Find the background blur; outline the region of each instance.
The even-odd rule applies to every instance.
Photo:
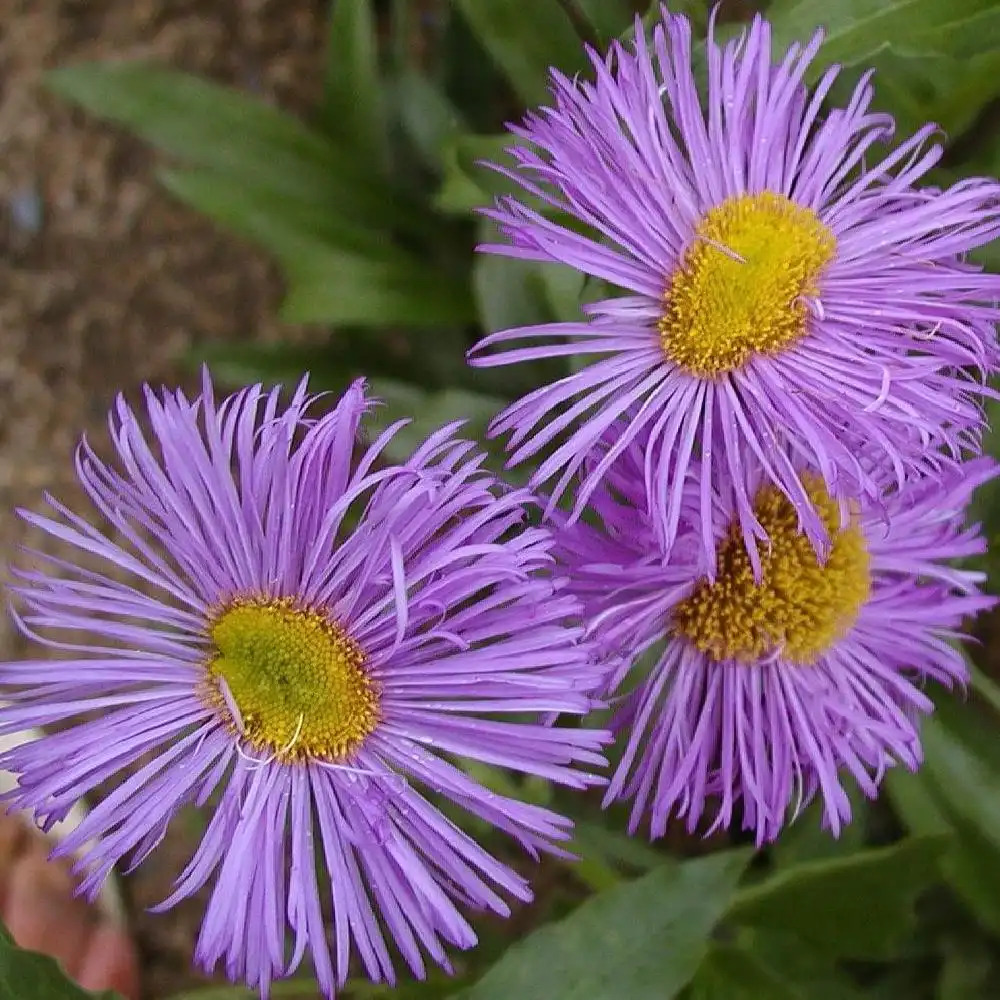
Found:
[[[7,563],[22,544],[50,545],[14,518],[15,506],[38,506],[45,490],[78,507],[71,454],[82,431],[103,451],[107,410],[119,390],[134,400],[142,381],[196,386],[196,364],[207,357],[222,382],[289,379],[311,369],[315,388],[337,388],[364,372],[387,402],[382,418],[411,413],[418,434],[451,418],[470,416],[474,434],[503,403],[553,376],[546,364],[473,372],[462,356],[483,330],[576,316],[581,298],[601,293],[561,269],[471,254],[488,229],[474,214],[502,185],[474,162],[500,153],[502,123],[545,99],[545,70],[553,62],[571,73],[583,66],[580,36],[601,44],[629,30],[630,12],[650,7],[639,0],[339,0],[302,0],[0,0],[0,560]],[[948,701],[926,731],[927,765],[917,776],[893,775],[879,803],[858,805],[857,820],[837,843],[822,832],[812,809],[762,862],[780,883],[763,906],[765,929],[723,939],[685,994],[697,1000],[994,1000],[1000,996],[1000,668],[1000,634],[982,620],[975,686],[967,703]],[[1000,167],[1000,7],[995,0],[775,0],[767,6],[781,48],[827,24],[830,37],[816,64],[846,63],[841,97],[866,66],[876,65],[877,106],[896,115],[903,138],[928,119],[942,124],[948,148],[937,183]],[[481,974],[513,940],[629,875],[741,839],[670,836],[654,849],[623,837],[621,814],[601,815],[596,801],[525,782],[517,793],[573,814],[580,822],[581,865],[527,865],[540,899],[505,923],[479,920],[484,945],[458,963],[459,982],[401,985],[397,997],[443,997]],[[147,996],[158,1000],[205,981],[188,966],[203,907],[197,898],[157,917],[144,910],[164,897],[204,826],[204,817],[184,814],[161,846],[122,886],[141,953]],[[139,60],[195,75],[193,80],[87,64]],[[758,8],[729,0],[722,4],[723,34]],[[23,655],[12,629],[0,623],[0,657]],[[1000,503],[979,498],[992,540],[1000,529]],[[691,15],[700,34],[709,8],[699,0],[671,5]],[[384,995],[359,985],[350,998]],[[197,80],[229,85],[233,92],[205,88]],[[760,895],[741,912],[761,914]],[[980,259],[997,267],[995,246]]]

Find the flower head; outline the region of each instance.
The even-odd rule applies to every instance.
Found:
[[[315,402],[302,385],[284,409],[277,390],[247,389],[216,403],[207,374],[201,398],[145,393],[152,442],[123,400],[113,414],[114,467],[81,444],[76,466],[81,484],[115,534],[105,534],[52,499],[53,517],[24,513],[29,522],[80,553],[80,561],[41,556],[43,568],[17,573],[23,630],[64,658],[0,664],[0,733],[56,723],[61,729],[8,751],[0,763],[20,777],[10,801],[48,825],[64,816],[76,800],[110,778],[120,781],[57,850],[68,855],[82,848],[83,889],[94,893],[112,866],[127,857],[136,866],[155,848],[179,807],[218,797],[218,809],[164,909],[216,878],[195,953],[209,969],[224,957],[228,974],[262,988],[294,969],[309,950],[323,991],[332,996],[355,952],[372,979],[393,981],[393,947],[420,976],[426,955],[447,968],[445,944],[469,948],[476,939],[459,906],[507,913],[506,896],[529,899],[527,883],[448,819],[427,794],[449,801],[509,835],[529,852],[557,851],[569,823],[555,813],[488,791],[455,762],[466,757],[582,788],[596,780],[575,767],[601,764],[602,733],[525,722],[534,714],[587,712],[593,667],[572,620],[579,606],[548,573],[552,540],[547,530],[523,526],[531,495],[498,484],[451,426],[434,433],[401,467],[380,464],[397,424],[361,451],[356,440],[368,403],[358,382],[325,417],[309,417]],[[332,903],[332,931],[320,913]]]
[[[831,538],[829,554],[822,562],[799,529],[793,506],[759,469],[748,480],[754,512],[772,539],[756,575],[743,542],[738,515],[717,493],[706,498],[694,474],[683,486],[681,528],[670,559],[665,556],[651,519],[641,506],[643,449],[636,444],[617,462],[591,501],[598,528],[581,520],[561,528],[557,553],[585,606],[585,618],[611,664],[608,690],[621,696],[612,726],[623,741],[623,753],[605,800],[630,800],[632,832],[648,821],[651,836],[662,836],[671,817],[683,817],[692,831],[705,818],[717,829],[741,821],[762,842],[775,838],[789,817],[819,792],[826,825],[836,834],[850,818],[850,803],[841,783],[842,771],[851,774],[865,793],[873,797],[885,770],[897,762],[915,770],[921,759],[917,718],[933,708],[922,682],[961,683],[968,677],[961,652],[951,644],[966,617],[994,603],[976,591],[982,575],[950,564],[985,549],[978,528],[962,528],[963,512],[973,488],[997,473],[992,461],[980,458],[957,468],[943,481],[911,481],[899,489],[889,482],[882,504],[838,504],[814,472],[798,470]],[[700,575],[701,541],[693,520],[705,502],[711,507],[718,558],[714,581]]]
[[[649,40],[638,23],[634,43],[614,43],[606,58],[592,52],[593,82],[553,74],[553,103],[512,128],[514,168],[500,168],[532,198],[502,197],[489,214],[509,242],[479,249],[529,260],[560,262],[627,292],[587,307],[590,320],[513,329],[490,334],[472,351],[471,363],[488,366],[561,355],[597,360],[515,402],[493,422],[493,433],[507,434],[512,465],[551,448],[534,475],[536,485],[560,476],[551,493],[553,505],[572,482],[606,428],[624,418],[620,441],[578,486],[574,514],[578,516],[615,457],[643,437],[644,506],[655,513],[660,545],[669,551],[679,532],[680,484],[694,464],[704,479],[722,468],[749,547],[767,534],[754,513],[742,469],[748,457],[790,502],[805,533],[820,554],[830,543],[823,519],[791,456],[799,456],[835,497],[877,496],[877,480],[858,458],[858,444],[876,449],[899,482],[979,445],[981,385],[970,375],[996,369],[1000,278],[962,261],[964,253],[1000,235],[1000,185],[993,179],[967,179],[944,191],[917,185],[942,155],[930,124],[896,147],[878,152],[894,131],[891,117],[871,110],[872,88],[866,75],[845,108],[826,107],[838,68],[827,69],[810,93],[803,82],[822,36],[772,62],[770,26],[759,16],[741,37],[723,46],[707,40],[707,93],[696,86],[689,21],[665,12]]]

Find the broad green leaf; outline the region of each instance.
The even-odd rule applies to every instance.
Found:
[[[670,1000],[689,982],[705,956],[712,931],[728,904],[751,854],[746,850],[735,850],[656,870],[634,881],[618,885],[589,899],[565,919],[543,927],[511,947],[495,966],[463,996],[463,1000],[509,1000],[516,997],[536,997],[555,1000]]]
[[[835,958],[829,954],[829,949],[818,949],[794,934],[755,928],[744,928],[738,935],[737,945],[752,956],[756,963],[763,966],[782,982],[791,985],[804,1000],[861,1000],[863,995],[841,969]]]
[[[578,11],[587,21],[599,38],[604,42],[622,33],[633,23],[632,5],[626,0],[571,0]]]
[[[834,103],[846,103],[863,72],[871,68],[875,70],[874,106],[892,114],[896,122],[898,137],[905,138],[929,122],[937,123],[945,131],[947,140],[954,140],[973,124],[982,108],[1000,94],[1000,49],[968,59],[930,53],[910,54],[898,50],[894,44],[890,43],[864,61],[864,66],[846,71],[835,84],[830,100]]]
[[[961,818],[947,813],[945,804],[940,801],[925,770],[914,773],[897,770],[887,775],[886,786],[896,811],[910,833],[948,835],[949,846],[942,863],[943,872],[948,883],[981,923],[1000,934],[1000,854],[976,828]]]
[[[109,1000],[120,999],[119,994],[108,990],[96,995],[84,990],[68,979],[54,959],[40,953],[19,948],[4,928],[0,925],[0,997],[4,1000]]]
[[[792,984],[782,980],[779,975],[760,963],[750,952],[734,945],[714,944],[691,984],[689,993],[691,1000],[813,1000]]]
[[[333,0],[329,21],[327,63],[322,111],[322,118],[329,132],[349,143],[355,154],[370,165],[383,165],[386,148],[386,137],[382,88],[380,79],[376,27],[372,0]]]
[[[768,8],[768,17],[772,25],[775,50],[781,51],[794,42],[809,39],[819,25],[825,29],[825,42],[818,61],[810,72],[815,79],[829,63],[853,65],[868,59],[890,42],[898,52],[947,55],[960,58],[979,54],[996,47],[1000,34],[1000,7],[992,0],[840,0],[835,5],[826,0],[775,0]]]
[[[970,941],[949,942],[944,951],[941,970],[935,1000],[983,1000],[996,993],[989,990],[989,982],[993,965],[989,951],[984,942],[974,940]]]
[[[268,213],[263,205],[257,212],[241,190],[234,188],[224,174],[194,168],[165,172],[164,184],[180,198],[261,243],[280,261],[289,287],[281,314],[288,322],[346,324],[431,326],[466,323],[475,319],[475,307],[468,288],[467,276],[449,274],[429,263],[401,253],[383,241],[377,248],[360,246],[356,240],[345,237],[339,245],[305,230],[297,218]]]
[[[258,1000],[260,993],[242,986],[214,985],[170,995],[169,1000]],[[315,979],[298,977],[291,979],[274,981],[270,986],[269,995],[277,1000],[312,1000],[319,997],[319,987]]]
[[[833,837],[822,825],[823,802],[815,799],[792,824],[787,827],[772,848],[772,855],[778,867],[827,858],[841,857],[861,850],[865,843],[868,802],[855,781],[848,779],[845,783],[845,789],[850,800],[852,820],[841,832],[840,837]]]
[[[962,817],[976,828],[1000,851],[1000,743],[996,735],[996,719],[974,702],[963,704],[955,698],[940,698],[935,712],[923,725],[922,736],[925,758],[923,767],[939,800],[946,804],[948,812]]]
[[[125,126],[160,149],[200,167],[210,168],[236,185],[246,184],[292,198],[312,202],[317,212],[331,212],[356,223],[381,228],[404,226],[423,233],[427,219],[420,210],[374,175],[345,144],[338,145],[284,113],[236,91],[190,75],[143,63],[86,63],[56,70],[48,75],[48,84],[60,95],[105,118]]]
[[[468,0],[452,0],[453,5],[460,11],[479,42],[506,76],[512,88],[527,105],[546,103],[548,96],[549,69],[555,67],[571,75],[585,68],[587,63],[582,44],[565,12],[556,0]]]
[[[946,837],[914,837],[885,848],[867,850],[842,858],[808,862],[781,871],[761,883],[739,893],[727,916],[737,923],[792,932],[819,947],[829,948],[833,954],[845,957],[887,957],[911,927],[913,904],[918,894],[938,877],[941,858],[947,846]]]
[[[972,704],[965,706],[944,698],[933,715],[923,725],[925,764],[917,774],[891,774],[888,787],[895,807],[908,827],[915,832],[947,832],[952,837],[943,868],[949,883],[983,924],[1000,934],[1000,833],[995,826],[1000,789],[1000,761],[995,745],[995,720],[985,710]]]
[[[642,872],[666,866],[670,859],[665,855],[637,839],[599,825],[595,823],[575,822],[574,827],[574,836],[567,849],[578,856],[568,862],[568,869],[571,875],[594,891],[603,891],[621,882],[625,876],[624,869]]]

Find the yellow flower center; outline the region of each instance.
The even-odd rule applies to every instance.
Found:
[[[718,552],[716,582],[703,582],[674,610],[673,629],[712,659],[753,662],[779,649],[784,660],[804,664],[810,663],[840,640],[854,623],[870,592],[869,557],[862,532],[854,523],[841,530],[839,507],[816,480],[805,480],[807,489],[833,541],[827,562],[821,564],[809,539],[799,531],[797,516],[791,503],[775,487],[763,487],[755,497],[754,512],[770,538],[770,549],[761,549],[762,579],[757,583],[738,525],[733,525]]]
[[[818,293],[818,277],[835,252],[836,240],[829,228],[810,210],[777,193],[767,192],[728,199],[710,210],[698,226],[694,240],[685,253],[664,294],[664,311],[658,325],[662,350],[669,359],[693,375],[710,378],[736,370],[756,355],[771,355],[795,343],[805,334],[809,310],[805,299]]]
[[[377,688],[366,672],[364,651],[341,627],[315,611],[302,609],[287,599],[268,601],[236,601],[215,619],[210,631],[216,652],[209,665],[215,696],[212,703],[224,713],[252,747],[284,760],[314,758],[337,760],[345,758],[374,731],[380,714]],[[240,718],[236,720],[218,685],[224,678]]]

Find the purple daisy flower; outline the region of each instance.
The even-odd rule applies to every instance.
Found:
[[[962,528],[963,513],[973,489],[997,473],[993,460],[979,458],[958,467],[944,480],[914,480],[897,489],[889,482],[881,505],[837,504],[814,473],[797,470],[832,540],[824,563],[798,528],[796,509],[760,469],[747,477],[755,514],[772,538],[758,580],[743,542],[737,512],[716,494],[707,498],[693,473],[683,489],[681,530],[668,560],[651,518],[641,507],[643,448],[637,443],[619,459],[592,500],[597,527],[581,520],[560,529],[557,553],[583,603],[590,630],[612,665],[607,690],[620,696],[612,726],[625,744],[605,801],[630,800],[632,833],[648,820],[651,837],[662,836],[671,817],[683,817],[692,832],[704,818],[715,829],[731,826],[740,808],[744,828],[754,831],[758,844],[776,838],[788,818],[819,793],[823,801],[824,823],[835,835],[850,818],[850,805],[839,775],[848,771],[867,795],[874,796],[886,768],[898,762],[914,770],[922,760],[917,720],[933,707],[922,686],[927,678],[948,686],[968,680],[963,655],[950,641],[959,637],[963,618],[995,603],[976,590],[984,574],[955,567],[952,561],[985,551],[978,527]],[[718,557],[714,583],[698,574],[703,551],[694,519],[706,502],[712,508]]]
[[[473,365],[490,366],[551,357],[599,359],[515,402],[492,423],[492,434],[507,434],[511,465],[552,447],[532,479],[536,486],[554,479],[553,505],[575,479],[591,449],[611,424],[625,418],[618,445],[579,482],[573,516],[578,516],[615,457],[642,435],[644,505],[656,513],[660,545],[668,552],[679,530],[680,484],[694,464],[705,481],[723,469],[749,547],[765,535],[751,508],[742,466],[749,455],[794,507],[803,530],[822,554],[829,539],[793,457],[813,468],[833,496],[877,495],[877,482],[857,458],[858,442],[877,448],[898,479],[926,471],[930,447],[954,455],[978,446],[983,388],[970,374],[995,370],[1000,278],[962,261],[964,253],[1000,235],[1000,186],[994,179],[969,179],[943,190],[915,186],[942,156],[930,124],[894,149],[875,155],[894,130],[892,117],[872,111],[869,76],[862,79],[846,108],[828,110],[826,99],[839,69],[828,69],[810,93],[802,83],[822,36],[772,62],[769,24],[758,16],[740,38],[720,48],[710,35],[707,46],[708,93],[700,95],[693,72],[690,23],[665,11],[649,42],[637,20],[635,43],[614,43],[606,58],[591,50],[592,83],[553,73],[553,103],[512,128],[514,169],[499,168],[535,201],[503,197],[489,214],[510,242],[479,249],[523,259],[566,264],[630,293],[586,307],[591,320],[511,329],[488,335],[469,355]]]
[[[558,852],[571,824],[559,814],[488,791],[454,762],[465,757],[581,788],[599,781],[575,766],[599,766],[606,733],[525,721],[553,713],[586,713],[594,666],[579,638],[578,603],[550,575],[551,533],[524,525],[530,494],[498,484],[452,425],[434,433],[403,466],[380,466],[380,453],[404,421],[388,429],[360,454],[354,447],[368,405],[360,381],[321,420],[308,417],[314,401],[302,384],[283,410],[277,389],[248,388],[216,404],[207,373],[201,397],[145,392],[152,445],[124,400],[118,402],[111,425],[119,469],[102,462],[84,441],[76,458],[79,479],[116,540],[53,500],[54,517],[23,513],[28,522],[81,553],[80,563],[42,555],[43,569],[17,573],[23,631],[64,658],[0,664],[0,733],[53,724],[61,728],[0,757],[21,783],[9,801],[47,826],[64,816],[77,799],[116,776],[119,783],[56,851],[65,856],[81,850],[82,891],[93,893],[120,859],[137,866],[156,846],[181,805],[219,799],[200,845],[161,910],[170,907],[216,877],[196,949],[196,959],[209,970],[224,958],[227,973],[267,992],[271,980],[294,971],[308,950],[326,996],[344,982],[353,953],[373,980],[394,981],[394,949],[418,977],[424,975],[424,955],[448,969],[445,944],[467,949],[477,941],[459,906],[508,914],[506,897],[531,898],[526,881],[463,832],[427,796],[428,791],[509,835],[531,854]]]

